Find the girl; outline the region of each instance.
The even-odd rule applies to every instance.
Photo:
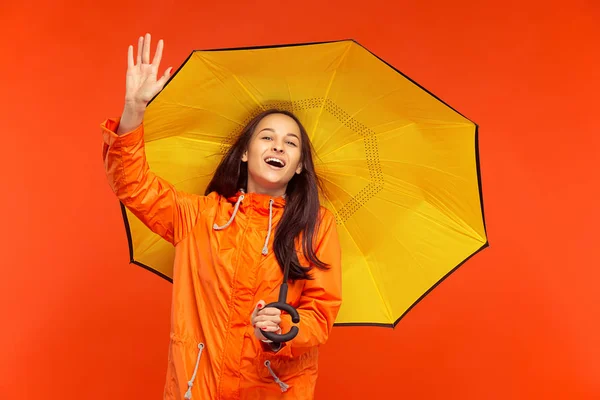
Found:
[[[120,118],[108,119],[102,124],[104,163],[109,184],[121,202],[153,231],[176,247],[173,282],[171,333],[164,399],[313,399],[317,375],[318,347],[326,342],[341,304],[340,248],[334,216],[319,204],[318,188],[309,139],[303,126],[292,113],[275,110],[265,111],[249,123],[221,162],[204,195],[184,194],[149,170],[144,151],[143,116],[147,103],[163,88],[173,70],[169,67],[158,80],[157,73],[162,55],[163,41],[159,41],[154,58],[150,63],[151,36],[139,37],[136,63],[133,59],[133,45],[128,48],[125,107]],[[277,300],[285,263],[290,265],[288,303],[296,308],[300,317],[299,334],[289,342],[275,343],[268,340],[261,332],[287,333],[293,325],[290,316],[264,304]]]

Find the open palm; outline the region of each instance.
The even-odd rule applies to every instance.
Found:
[[[125,99],[127,103],[144,108],[147,104],[155,95],[161,91],[171,74],[172,68],[168,68],[160,78],[157,78],[163,50],[164,44],[163,40],[159,40],[153,60],[150,63],[151,35],[146,33],[145,37],[140,37],[138,41],[137,58],[134,64],[133,54],[134,50],[132,45],[129,46],[128,53],[128,67],[126,77],[126,94]]]

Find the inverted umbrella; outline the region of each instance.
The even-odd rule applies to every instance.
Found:
[[[487,245],[479,173],[477,125],[356,42],[345,41],[233,49],[194,51],[148,106],[144,121],[147,160],[152,170],[183,192],[203,194],[207,185],[221,158],[248,121],[262,110],[273,107],[294,111],[306,128],[316,151],[316,170],[324,185],[321,203],[335,214],[342,248],[343,303],[335,324],[377,325],[394,326],[412,306],[458,266]],[[122,206],[130,247],[131,261],[171,280],[174,252],[171,245],[149,230],[132,213]]]

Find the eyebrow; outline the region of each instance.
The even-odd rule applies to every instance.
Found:
[[[289,133],[285,136],[290,136],[294,137],[299,140],[301,139],[297,136],[298,135],[292,133]],[[275,133],[275,130],[267,127],[268,128],[263,128],[259,133],[266,130],[270,131],[274,133]]]

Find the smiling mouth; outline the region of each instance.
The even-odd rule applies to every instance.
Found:
[[[282,160],[276,158],[270,157],[265,159],[265,162],[270,165],[277,168],[282,168],[285,166],[285,162]]]

